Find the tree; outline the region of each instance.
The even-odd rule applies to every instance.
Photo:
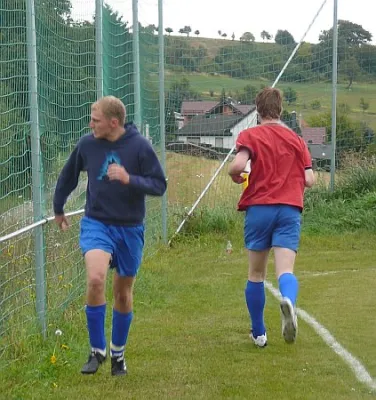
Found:
[[[167,34],[168,32],[169,37],[171,34],[172,32],[173,34],[173,29],[171,27],[167,27],[165,30]]]
[[[255,40],[255,39],[254,35],[250,32],[246,32],[240,37],[240,41],[250,42],[254,42]]]
[[[227,96],[224,88],[222,88],[221,93],[219,99],[220,102],[224,102],[227,98]]]
[[[198,37],[200,35],[200,31],[199,30],[195,30],[194,34]]]
[[[368,31],[364,29],[361,25],[353,23],[349,21],[345,20],[338,20],[338,41],[341,42],[341,41],[345,43],[347,47],[355,48],[359,48],[360,45],[368,43],[372,41],[372,34]],[[319,42],[327,42],[332,41],[333,35],[333,29],[331,28],[330,30],[326,30],[322,31],[319,37]]]
[[[285,100],[286,100],[289,105],[292,103],[295,103],[297,99],[297,92],[291,87],[287,87],[283,92],[283,96]]]
[[[242,92],[239,93],[238,96],[237,100],[244,104],[254,104],[254,102],[258,92],[257,88],[249,84],[250,85],[246,85],[243,89]]]
[[[167,65],[172,66],[178,66],[182,67],[187,71],[191,72],[199,70],[208,54],[207,48],[201,45],[198,46],[198,48],[190,45],[189,41],[184,39],[178,38],[174,38],[174,40],[168,42],[168,45],[166,45],[165,54],[165,61]]]
[[[170,133],[176,131],[175,118],[174,113],[181,111],[182,102],[185,100],[200,100],[200,94],[195,91],[190,87],[190,83],[187,78],[183,78],[179,81],[177,81],[172,84],[166,95],[166,102],[165,100],[166,108],[166,131]]]
[[[233,42],[235,40],[235,36],[234,32],[231,36]]]
[[[218,35],[221,36],[222,35],[222,31],[220,30],[218,30]]]
[[[294,37],[293,37],[291,33],[286,30],[278,30],[275,36],[275,42],[280,45],[294,45],[295,43]]]
[[[352,57],[357,57],[364,60],[369,57],[368,52],[365,59],[363,52],[375,47],[373,46],[368,46],[365,50],[365,46],[372,41],[372,34],[359,25],[346,20],[338,20],[338,59],[339,63]],[[318,54],[326,53],[329,55],[333,46],[333,29],[325,30],[320,33],[319,38]],[[323,60],[320,62],[324,63],[330,67],[332,64],[332,60],[330,56],[329,60]],[[367,64],[366,68],[368,68]]]
[[[272,37],[267,31],[263,30],[261,33],[261,37],[264,41],[266,40],[270,40]]]
[[[367,145],[365,138],[366,136],[369,143],[373,141],[374,132],[365,124],[352,119],[346,113],[339,112],[337,116],[336,128],[337,148],[339,156],[342,152],[351,151],[359,151],[364,149]],[[330,144],[332,135],[331,126],[332,119],[331,112],[322,113],[313,115],[307,119],[309,126],[314,127],[326,127],[327,133],[327,139]]]
[[[188,38],[192,30],[190,26],[184,26],[184,28],[181,28],[179,31],[179,33],[184,34],[186,34]]]
[[[364,98],[362,97],[360,100],[360,107],[363,111],[363,114],[369,107],[369,102],[366,102]]]
[[[153,35],[155,34],[153,33],[157,31],[157,27],[153,24],[150,24],[148,25],[144,28],[143,29],[142,31],[148,34]]]
[[[227,36],[227,34],[226,33],[222,33],[221,37],[222,36],[224,38],[228,37]]]
[[[349,57],[349,58],[342,61],[339,66],[339,71],[346,75],[349,81],[349,85],[348,83],[347,89],[350,89],[353,83],[357,76],[360,72],[361,71],[357,60],[354,56]]]

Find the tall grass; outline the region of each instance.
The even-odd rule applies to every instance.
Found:
[[[306,191],[303,228],[311,232],[324,233],[334,232],[353,231],[358,229],[376,232],[376,162],[375,158],[369,158],[365,157],[360,154],[349,153],[344,156],[341,163],[342,167],[339,174],[333,191],[329,191],[325,185],[319,185]]]

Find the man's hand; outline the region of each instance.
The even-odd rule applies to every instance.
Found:
[[[241,184],[246,181],[246,178],[240,175],[230,175],[232,180],[234,180],[232,181],[238,184]]]
[[[66,231],[69,227],[69,222],[64,214],[60,215],[55,215],[55,221],[56,223],[62,231]]]
[[[129,184],[129,180],[130,180],[128,172],[127,172],[123,166],[116,164],[111,164],[108,168],[107,175],[110,180],[117,180],[126,185]]]

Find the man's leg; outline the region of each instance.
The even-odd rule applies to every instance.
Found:
[[[251,338],[257,346],[264,347],[267,343],[266,330],[264,322],[265,294],[264,282],[266,275],[266,268],[269,252],[271,245],[271,237],[274,224],[274,216],[275,212],[273,206],[252,206],[247,209],[245,220],[244,234],[246,247],[249,251],[249,266],[248,279],[245,290],[245,296],[251,322]]]
[[[297,208],[288,206],[281,206],[276,230],[273,234],[273,238],[272,243],[274,251],[276,274],[279,283],[279,287],[282,298],[280,305],[282,317],[282,333],[286,342],[291,343],[295,342],[297,333],[297,317],[295,309],[298,293],[298,281],[294,273],[294,266],[300,238],[300,226],[301,216],[300,212]]]
[[[113,249],[113,244],[106,225],[94,219],[84,216],[81,221],[80,240],[80,246],[85,259],[87,280],[87,295],[86,308],[87,326],[89,335],[91,350],[88,360],[80,371],[85,374],[92,374],[96,372],[100,364],[106,359],[106,343],[104,330],[105,324],[106,303],[105,296],[105,285],[107,273]]]
[[[288,248],[274,247],[274,251],[276,274],[279,283],[279,287],[282,297],[288,298],[295,307],[297,299],[298,291],[298,282],[296,277],[294,274],[294,265],[296,256],[296,252]]]
[[[266,267],[269,253],[268,249],[263,251],[249,251],[249,266],[248,279],[245,290],[245,295],[247,307],[250,315],[251,323],[251,333],[253,341],[260,347],[264,347],[266,344],[266,330],[264,322],[265,294],[264,282],[266,275]]]
[[[114,306],[112,324],[111,357],[111,371],[112,375],[125,375],[127,370],[124,358],[124,354],[133,317],[133,289],[136,277],[142,260],[144,241],[144,226],[137,226],[135,227],[130,227],[114,228],[114,233],[119,239],[115,255],[114,262],[116,269],[113,284]]]
[[[282,320],[282,334],[287,344],[288,343],[294,343],[296,339],[298,327],[297,316],[295,308],[298,291],[298,282],[296,277],[293,272],[296,254],[292,249],[275,247],[274,250],[275,257],[276,275],[279,283],[279,287],[282,298],[280,305]]]
[[[124,360],[124,353],[133,316],[133,289],[135,278],[133,277],[122,277],[115,271],[113,286],[114,303],[112,325],[112,337],[110,350],[112,359],[112,371],[113,375],[124,375],[126,372],[126,368]]]
[[[87,362],[83,367],[81,372],[85,374],[92,374],[96,372],[99,366],[106,358],[105,320],[106,309],[105,290],[105,283],[111,255],[103,250],[94,249],[89,251],[85,255],[85,260],[87,275],[87,300],[86,309],[87,325],[91,348],[91,353]]]

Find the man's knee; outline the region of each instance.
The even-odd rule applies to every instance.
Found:
[[[250,269],[248,276],[248,279],[253,282],[261,282],[265,280],[266,276],[266,270],[258,271],[257,271]]]
[[[119,304],[125,305],[129,303],[132,299],[133,294],[132,292],[132,288],[124,288],[121,290],[119,289],[115,291],[114,296],[116,303]]]
[[[88,290],[91,294],[96,295],[103,294],[105,287],[106,278],[110,260],[111,255],[108,253],[101,250],[91,250],[85,254],[85,259],[87,275],[87,282]]]
[[[92,293],[100,294],[104,292],[105,285],[106,275],[104,272],[100,271],[95,271],[97,272],[88,275],[87,282],[89,291]]]
[[[113,289],[113,293],[116,305],[122,309],[131,307],[133,300],[133,287],[135,278],[129,277],[121,277],[117,274],[115,274],[114,281]]]

